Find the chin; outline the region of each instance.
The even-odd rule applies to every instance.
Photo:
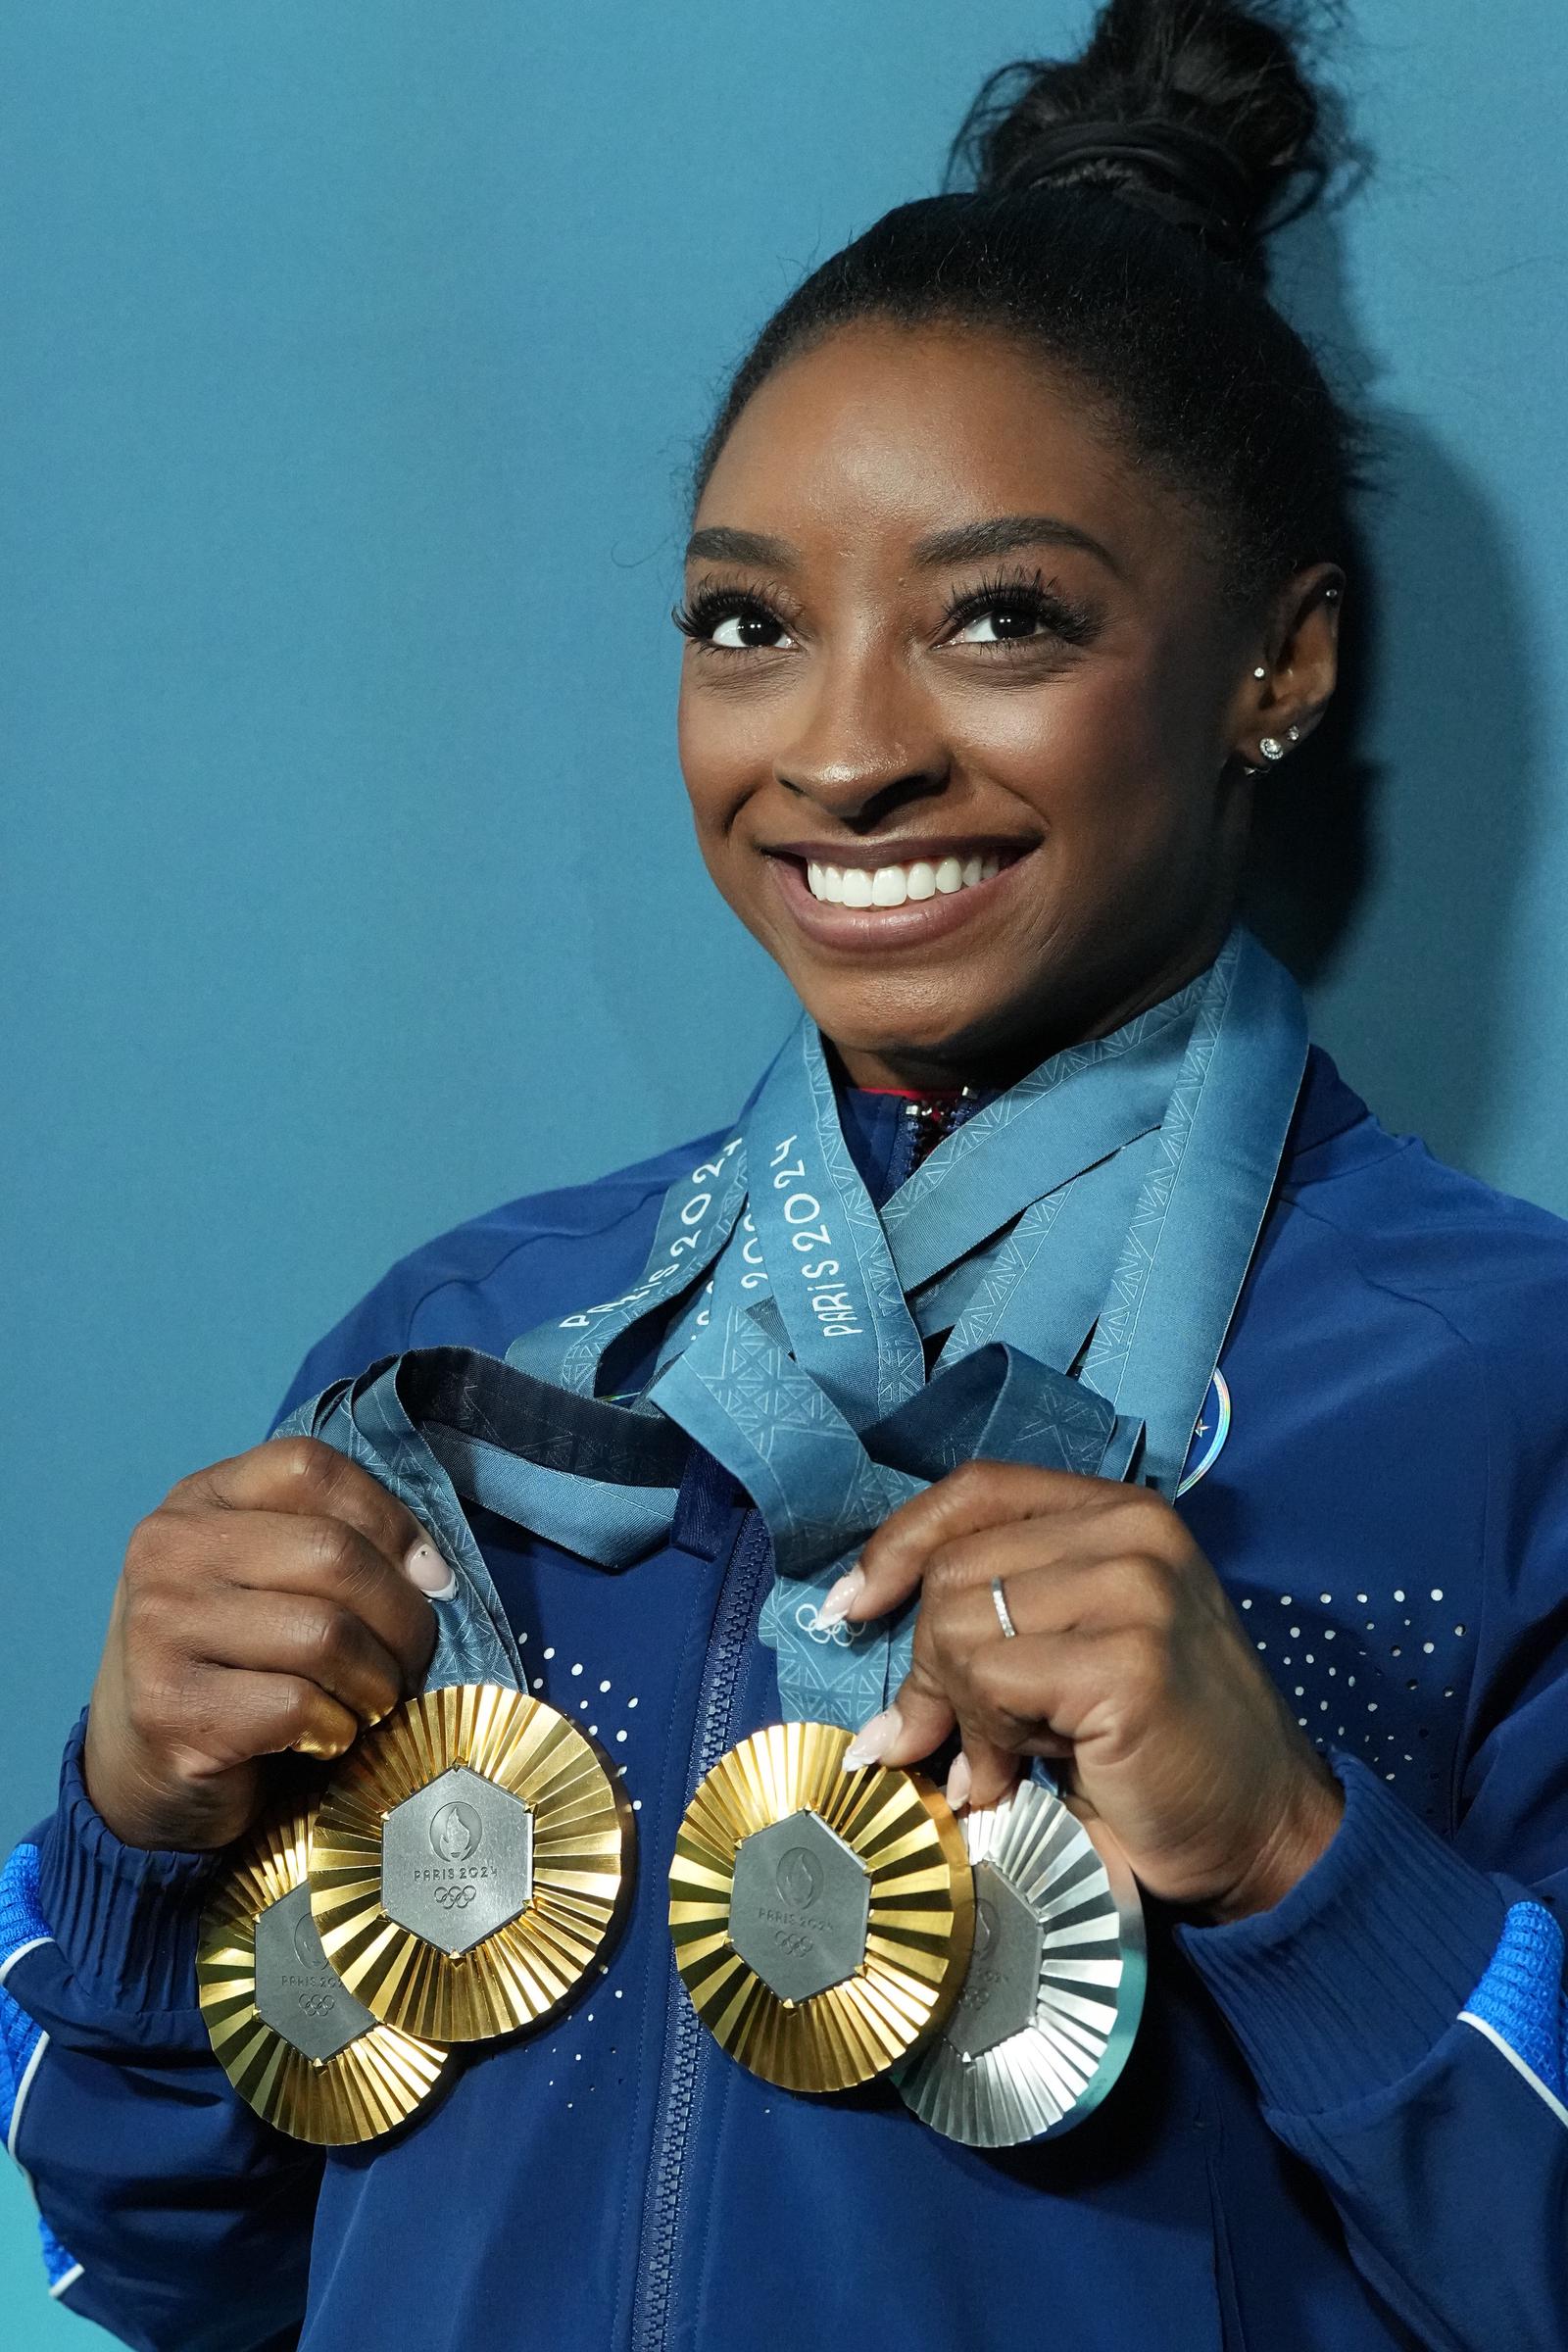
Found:
[[[852,1003],[834,999],[832,992],[816,991],[802,1000],[820,1030],[842,1054],[872,1057],[893,1070],[927,1071],[934,1086],[974,1078],[982,1081],[993,1063],[1009,1060],[1008,1040],[1030,1025],[1005,1000],[954,1005],[951,991],[943,992],[942,1004],[881,1004],[867,1007],[862,995]]]

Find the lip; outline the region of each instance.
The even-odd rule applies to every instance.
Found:
[[[1031,845],[988,880],[898,907],[858,909],[816,900],[809,890],[803,861],[808,852],[791,847],[788,852],[769,852],[767,861],[773,885],[794,924],[814,944],[855,953],[873,953],[921,947],[941,939],[1002,905],[1036,845]],[[891,856],[892,845],[879,845],[878,864],[913,862],[917,857],[932,861],[933,845],[922,844],[910,854]],[[819,854],[814,844],[809,853],[813,862],[858,865],[859,859],[846,858],[843,848]],[[960,845],[935,848],[936,858],[964,849],[968,855],[986,854],[972,835]]]

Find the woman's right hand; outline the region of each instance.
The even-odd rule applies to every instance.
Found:
[[[132,1532],[89,1710],[83,1768],[87,1791],[100,1817],[123,1843],[142,1848],[218,1849],[246,1832],[268,1796],[265,1759],[291,1748],[315,1758],[333,1759],[418,1685],[434,1646],[436,1624],[428,1592],[449,1590],[450,1571],[415,1517],[365,1470],[317,1439],[294,1437],[266,1443],[183,1479]]]

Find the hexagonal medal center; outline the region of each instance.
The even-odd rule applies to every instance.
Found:
[[[961,1994],[946,2028],[946,2037],[965,2058],[978,2058],[1025,2029],[1036,2018],[1043,1954],[1043,1928],[1032,1909],[1003,1873],[987,1860],[975,1865],[975,1939],[970,1963]]]
[[[350,1993],[327,1963],[311,1914],[308,1886],[301,1885],[266,1908],[257,1918],[254,1939],[256,2008],[262,2019],[305,2057],[320,2065],[337,2055],[376,2023],[371,2014]]]
[[[525,1909],[532,1896],[533,1815],[526,1805],[466,1766],[453,1766],[388,1813],[382,1830],[381,1901],[389,1917],[451,1957],[466,1952]]]
[[[778,1997],[793,2003],[808,1999],[853,1976],[865,1959],[870,1879],[854,1850],[811,1810],[803,1809],[742,1839],[735,1855],[728,1931],[736,1951]]]

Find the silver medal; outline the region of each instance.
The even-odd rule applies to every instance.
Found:
[[[962,1991],[942,2032],[897,2072],[905,2102],[932,2129],[972,2147],[1002,2147],[1057,2134],[1084,2121],[1109,2090],[1127,2062],[1142,2006],[1146,1967],[1143,1914],[1132,1872],[1107,1837],[1099,1846],[1052,1789],[1029,1780],[996,1807],[972,1810],[962,1822],[976,1886],[973,1954]]]

